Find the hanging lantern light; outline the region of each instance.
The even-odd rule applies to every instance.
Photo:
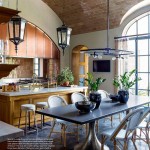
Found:
[[[64,49],[68,46],[70,45],[70,37],[72,29],[68,27],[64,24],[62,26],[57,28],[57,34],[58,40],[58,44],[63,50],[63,56],[64,54]]]
[[[16,16],[13,16],[10,20],[8,24],[9,40],[15,44],[15,48],[16,52],[17,55],[17,51],[18,47],[17,49],[18,44],[24,41],[24,36],[26,24],[26,20],[20,17],[19,15],[14,15]],[[16,10],[18,10],[18,0],[16,0]]]
[[[17,49],[18,44],[24,41],[24,37],[26,22],[26,20],[17,15],[15,16],[13,16],[10,20],[8,24],[9,40],[15,44],[15,45],[16,55],[17,53],[18,47]]]

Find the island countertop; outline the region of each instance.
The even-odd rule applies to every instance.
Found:
[[[32,90],[26,89],[21,89],[21,90],[17,92],[18,91],[14,92],[2,92],[2,90],[0,90],[0,95],[9,96],[20,96],[27,95],[45,93],[55,92],[68,91],[73,90],[77,91],[75,90],[81,90],[79,89],[84,90],[82,89],[87,90],[88,87],[84,86],[69,87],[65,87],[57,86],[59,87],[49,88],[41,88]]]
[[[10,124],[13,125],[17,126],[20,112],[21,105],[26,104],[32,104],[36,105],[37,102],[47,102],[49,97],[53,95],[58,95],[65,99],[68,104],[72,103],[71,102],[71,94],[75,92],[81,92],[86,94],[87,88],[89,87],[83,86],[67,87],[63,87],[59,86],[58,87],[50,88],[44,88],[31,90],[27,89],[22,89],[18,92],[2,92],[2,89],[0,92],[0,120]],[[24,123],[24,116],[21,120],[21,123]],[[33,117],[31,112],[31,120],[33,120]],[[40,119],[41,117],[39,116],[38,118]]]

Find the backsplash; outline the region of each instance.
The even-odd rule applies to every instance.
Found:
[[[13,64],[19,64],[19,66],[10,72],[9,76],[5,77],[6,78],[31,78],[33,74],[33,59],[31,58],[6,58],[6,63]]]

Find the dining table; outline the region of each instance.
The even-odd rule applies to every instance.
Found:
[[[78,124],[89,124],[89,128],[88,133],[85,140],[83,142],[76,145],[74,147],[75,150],[100,150],[101,148],[101,144],[97,137],[95,130],[95,121],[99,119],[100,119],[126,111],[127,112],[138,107],[145,105],[150,103],[150,97],[148,96],[142,96],[134,95],[130,95],[129,98],[128,102],[126,103],[115,102],[110,99],[106,99],[102,101],[99,108],[95,109],[88,113],[80,113],[76,107],[75,108],[75,104],[70,104],[66,106],[56,107],[52,108],[48,108],[40,110],[37,110],[36,113],[60,119],[70,122]],[[104,149],[109,149],[105,144]]]

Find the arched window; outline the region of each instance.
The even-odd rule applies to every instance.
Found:
[[[142,78],[142,80],[136,83],[135,87],[131,88],[133,94],[134,93],[137,95],[150,95],[150,12],[147,13],[142,15],[138,17],[133,20],[125,27],[123,32],[123,36],[127,36],[129,40],[128,43],[128,49],[134,51],[134,55],[130,56],[128,59],[128,63],[125,68],[129,71],[135,68],[137,71],[135,75]]]

